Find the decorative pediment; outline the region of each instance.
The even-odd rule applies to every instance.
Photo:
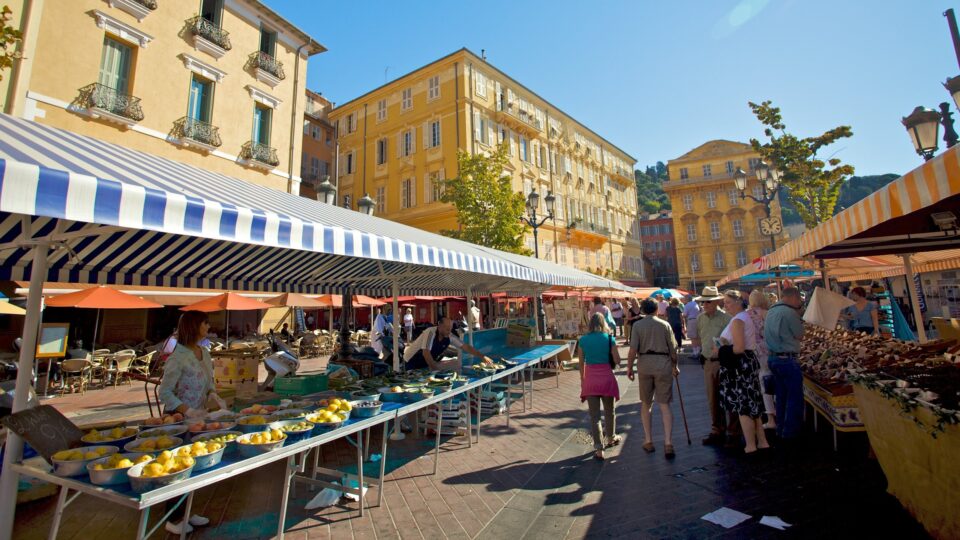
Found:
[[[726,140],[711,140],[697,147],[676,159],[677,160],[696,160],[728,155],[752,152],[753,150],[749,144]]]

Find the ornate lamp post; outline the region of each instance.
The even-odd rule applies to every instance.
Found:
[[[320,201],[332,205],[336,203],[337,194],[336,192],[336,188],[330,181],[330,175],[324,175],[322,181],[317,188],[318,194],[318,201]]]
[[[782,173],[761,160],[756,168],[756,177],[761,187],[761,196],[757,197],[746,192],[747,184],[747,174],[741,167],[737,169],[734,176],[735,184],[740,194],[741,199],[749,198],[764,206],[766,217],[760,221],[760,233],[770,237],[772,252],[776,251],[776,235],[782,233],[783,225],[780,217],[771,217],[771,204],[777,198],[781,185]],[[777,284],[778,296],[781,292],[781,286],[779,280],[779,266],[774,272]]]
[[[365,194],[357,203],[359,211],[369,216],[373,216],[376,205],[375,201],[368,195],[370,194]]]
[[[908,116],[901,119],[910,137],[918,154],[928,161],[933,158],[938,148],[938,137],[941,115],[936,111],[919,106]]]
[[[535,258],[539,258],[538,229],[548,220],[554,218],[554,206],[556,198],[550,190],[544,199],[547,212],[545,216],[539,218],[537,213],[539,209],[540,196],[534,187],[527,197],[526,204],[527,216],[520,216],[520,220],[533,229]],[[539,315],[539,326],[538,330],[541,337],[545,335],[545,312],[543,305],[542,299],[539,295],[536,299],[537,304],[536,308]]]

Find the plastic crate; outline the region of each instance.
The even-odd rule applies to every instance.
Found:
[[[298,396],[316,393],[327,390],[328,386],[328,376],[324,372],[323,374],[303,375],[288,377],[277,378],[274,382],[274,392],[283,396],[298,395]]]

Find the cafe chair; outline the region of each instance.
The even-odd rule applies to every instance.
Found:
[[[106,366],[106,373],[112,378],[114,387],[117,386],[121,378],[126,376],[130,373],[130,368],[136,358],[135,352],[131,350],[117,352]]]
[[[72,392],[77,388],[82,395],[85,391],[86,387],[90,382],[92,370],[92,363],[89,358],[81,359],[67,359],[62,361],[60,365],[63,382],[60,391],[61,397],[69,387]]]

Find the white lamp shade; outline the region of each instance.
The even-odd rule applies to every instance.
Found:
[[[940,114],[936,111],[918,105],[910,115],[902,119],[902,123],[907,130],[915,149],[917,153],[925,157],[932,156],[936,151],[938,147],[938,139]]]

